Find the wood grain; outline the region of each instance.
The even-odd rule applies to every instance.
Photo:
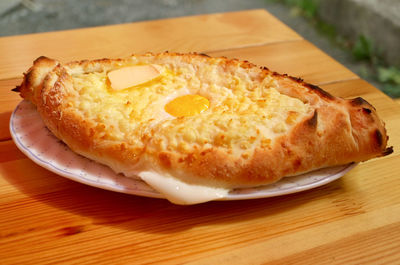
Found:
[[[247,60],[253,63],[261,66],[265,66],[271,70],[280,73],[302,78],[307,82],[319,85],[327,83],[353,79],[359,78],[355,74],[337,62],[307,41],[303,40],[292,41],[254,47],[250,47],[239,49],[233,49],[225,51],[220,51],[208,53],[213,56],[224,56],[230,58],[237,58],[243,60]]]
[[[365,178],[369,174],[382,174],[388,179],[396,178],[397,174],[389,167],[399,158],[393,156],[359,165],[342,179],[323,187],[293,195],[267,199],[232,202],[215,202],[187,207],[173,205],[163,200],[142,198],[100,190],[64,179],[37,166],[27,159],[11,161],[1,164],[0,171],[6,182],[1,184],[2,196],[9,199],[0,203],[0,209],[4,216],[0,222],[2,248],[0,255],[2,262],[20,263],[29,259],[33,261],[66,262],[70,258],[82,264],[89,256],[91,261],[101,260],[105,263],[117,261],[121,255],[125,261],[140,263],[145,256],[148,261],[177,263],[200,259],[213,264],[229,264],[237,254],[246,263],[292,257],[319,246],[335,249],[335,242],[339,240],[354,240],[357,236],[390,226],[398,221],[400,194],[387,191],[400,189],[399,184],[377,178]],[[8,181],[14,189],[5,190]],[[26,175],[23,169],[29,168],[30,176]],[[342,244],[342,252],[346,250],[346,244]],[[280,248],[287,243],[285,250]],[[33,255],[40,252],[40,257]],[[55,256],[54,253],[65,254]],[[304,238],[310,239],[302,242]]]
[[[17,105],[21,100],[21,98],[18,93],[10,91],[22,82],[22,78],[15,78],[17,79],[12,79],[0,80],[0,141],[8,140],[11,138],[9,130],[9,122],[11,114]]]
[[[218,249],[209,257],[186,263],[189,264],[284,264],[395,264],[400,258],[399,250],[400,242],[398,239],[400,226],[397,217],[400,213],[397,207],[388,207],[371,212],[350,216],[345,219],[324,223],[317,227],[305,228],[295,233],[289,233],[265,240],[261,242],[230,249],[232,250],[219,253]],[[379,249],[376,248],[377,244],[381,246]]]
[[[25,35],[0,38],[0,52],[1,56],[0,67],[0,79],[7,79],[17,77],[30,66],[33,60],[42,55],[64,61],[101,58],[120,58],[135,53],[171,51],[180,52],[203,52],[249,46],[259,45],[270,43],[301,39],[300,36],[264,10],[255,10],[242,13],[238,12],[210,15],[204,15],[144,22],[56,32]]]
[[[183,264],[374,264],[378,263],[395,264],[400,260],[400,163],[400,105],[311,45],[266,12],[259,10],[183,18],[71,31],[0,38],[0,148],[0,264]],[[10,89],[21,81],[21,74],[41,52],[48,50],[50,56],[65,60],[110,56],[120,56],[127,53],[133,46],[137,51],[170,49],[207,51],[211,54],[245,59],[278,71],[301,77],[320,86],[334,95],[349,98],[361,96],[374,105],[385,122],[395,152],[389,156],[368,161],[360,164],[340,179],[322,187],[291,195],[254,200],[214,202],[190,206],[176,206],[164,200],[140,197],[102,190],[78,183],[56,175],[35,164],[17,149],[8,132],[8,118],[20,99],[16,93],[11,93]],[[84,49],[79,48],[85,41],[85,35],[100,45]],[[112,42],[118,36],[119,42]]]

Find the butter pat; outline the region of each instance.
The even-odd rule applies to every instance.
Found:
[[[113,89],[116,90],[122,90],[131,87],[143,84],[152,80],[160,76],[160,72],[155,66],[149,65],[139,65],[135,66],[131,66],[122,68],[112,71],[110,71],[107,75]]]

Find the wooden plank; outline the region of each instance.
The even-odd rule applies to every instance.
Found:
[[[16,105],[16,103],[20,102],[22,98],[20,97],[18,93],[11,91],[14,88],[18,85],[20,85],[22,81],[22,78],[16,78],[14,79],[0,80],[0,112],[10,111],[14,109]]]
[[[8,140],[11,138],[9,130],[9,123],[10,117],[12,112],[20,101],[22,100],[18,93],[13,92],[10,90],[17,85],[21,83],[21,79],[10,79],[8,80],[0,80],[0,141]]]
[[[301,39],[299,35],[264,10],[251,10],[253,11],[225,13],[210,15],[203,15],[126,24],[48,33],[33,34],[0,38],[0,79],[7,79],[17,77],[31,65],[33,60],[43,55],[63,61],[100,58],[118,58],[128,56],[133,53],[156,52],[161,52],[166,50],[178,52],[201,52],[247,46]]]
[[[400,132],[400,106],[366,82],[350,75],[344,68],[331,63],[331,59],[305,41],[298,41],[298,36],[279,32],[281,28],[267,25],[269,32],[257,23],[271,17],[264,11],[250,11],[236,14],[204,16],[167,21],[169,26],[192,21],[195,30],[204,29],[221,33],[221,38],[206,32],[191,32],[182,25],[171,30],[159,21],[111,27],[117,31],[114,36],[130,32],[138,27],[144,38],[150,38],[162,46],[163,39],[159,40],[153,34],[160,32],[165,35],[166,45],[174,45],[171,40],[179,40],[175,48],[185,51],[192,47],[216,48],[226,46],[231,51],[219,51],[212,54],[240,57],[268,67],[274,70],[300,76],[337,96],[346,97],[362,96],[375,106],[386,124],[395,153],[386,157],[374,159],[360,164],[340,179],[322,187],[291,195],[256,200],[213,202],[185,207],[174,205],[165,200],[146,198],[102,190],[77,183],[56,175],[37,165],[24,156],[10,140],[0,142],[0,251],[1,264],[73,263],[138,264],[142,263],[173,264],[239,264],[243,263],[306,264],[396,263],[400,258],[400,192],[399,164]],[[57,57],[67,61],[86,54],[82,50],[74,51],[76,43],[86,41],[84,33],[102,40],[101,32],[108,32],[105,28],[69,32],[62,41],[62,33],[54,33],[31,35],[33,44],[11,41],[20,53],[12,63],[12,56],[6,55],[12,46],[0,46],[0,56],[9,58],[4,63],[0,59],[0,74],[5,69],[5,76],[13,77],[0,82],[0,113],[7,113],[0,120],[0,135],[9,128],[5,118],[20,100],[17,94],[8,91],[20,82],[20,74],[28,68],[37,51],[44,51],[44,46],[56,55],[66,53],[65,57]],[[128,48],[110,42],[86,53],[89,57],[113,51],[111,47],[119,47],[122,55]],[[288,41],[265,46],[262,42],[271,37],[261,35],[288,36]],[[158,47],[144,40],[138,40],[137,49]],[[61,47],[53,47],[44,40],[54,40]],[[183,32],[181,36],[167,37],[169,32],[178,33]],[[30,51],[22,51],[24,43]],[[67,37],[76,36],[79,40],[71,40]],[[124,43],[131,46],[127,36]],[[254,31],[254,38],[246,39]],[[295,51],[286,51],[283,45]],[[108,35],[103,40],[113,40]],[[292,42],[299,45],[290,46]]]
[[[357,249],[358,242],[353,239],[358,235],[368,235],[379,238],[379,231],[399,222],[400,205],[399,182],[393,166],[399,155],[374,160],[359,165],[340,180],[319,188],[297,194],[267,199],[210,203],[186,207],[173,205],[164,200],[144,198],[105,191],[79,184],[57,176],[37,166],[27,159],[10,161],[0,164],[1,189],[0,210],[4,214],[0,223],[0,242],[2,246],[0,258],[4,263],[44,262],[55,263],[73,260],[78,263],[97,260],[110,263],[128,261],[133,263],[164,262],[179,263],[198,260],[213,264],[230,263],[233,254],[247,261],[256,262],[290,257],[296,258],[318,246],[333,250],[337,241],[341,241],[342,253],[349,249]],[[378,251],[388,252],[383,243]],[[376,174],[386,178],[365,178]],[[289,244],[285,250],[280,249],[283,244]],[[368,261],[368,254],[359,254]],[[307,242],[297,244],[303,239],[308,238]],[[344,242],[354,244],[345,246]]]
[[[234,248],[232,246],[227,252],[217,248],[208,256],[186,264],[267,264],[378,264],[395,264],[400,258],[400,243],[398,239],[400,235],[400,224],[397,217],[400,213],[399,207],[387,207],[364,213],[349,215],[346,219],[328,222],[317,227],[309,228],[305,227],[300,231],[262,240],[256,243]]]
[[[8,141],[1,141],[0,144],[0,163],[2,163],[10,161],[22,159],[26,159],[26,157],[23,153],[18,150],[15,144],[10,140],[6,140]]]
[[[327,83],[340,81],[359,78],[358,76],[334,60],[326,54],[307,41],[303,40],[294,41],[264,45],[257,47],[250,47],[239,49],[233,49],[225,51],[219,51],[208,53],[213,56],[224,56],[230,58],[236,58],[249,61],[260,66],[265,66],[271,70],[283,74],[285,73],[289,75],[302,78],[307,82],[319,85]]]

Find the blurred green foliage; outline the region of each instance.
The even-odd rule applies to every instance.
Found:
[[[318,4],[319,0],[269,0],[269,2],[278,2],[283,3],[294,8],[294,13],[300,13],[304,16],[311,19],[315,17],[317,13],[318,9]]]
[[[352,48],[352,53],[354,57],[358,60],[372,60],[373,54],[373,46],[371,41],[363,35],[360,35],[354,44]]]
[[[316,16],[318,9],[318,0],[285,0],[283,1],[287,4],[297,7],[304,16],[308,18],[312,18]]]
[[[400,69],[394,66],[390,66],[385,63],[379,56],[380,52],[375,48],[372,41],[363,35],[360,35],[357,40],[352,47],[352,53],[355,59],[360,60],[366,61],[371,65],[370,70],[366,69],[364,76],[369,75],[375,79],[382,84],[382,91],[391,97],[395,98],[400,97]]]
[[[390,96],[395,98],[400,97],[400,70],[396,67],[390,66],[392,67],[378,67],[377,70],[377,74],[378,80],[384,84],[383,88],[383,92],[384,92]]]
[[[363,61],[368,64],[361,69],[360,75],[364,77],[368,76],[381,83],[383,92],[394,98],[400,97],[400,69],[386,64],[379,56],[380,52],[375,48],[373,43],[367,36],[361,35],[354,41],[348,40],[337,34],[335,27],[321,20],[318,15],[319,1],[321,0],[266,0],[273,2],[279,2],[287,5],[292,8],[292,13],[296,15],[300,15],[306,18],[315,26],[317,30],[339,46],[344,49],[350,51],[355,60]]]

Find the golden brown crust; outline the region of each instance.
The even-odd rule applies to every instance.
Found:
[[[256,72],[260,78],[271,76],[278,82],[278,91],[282,94],[299,99],[303,102],[309,104],[312,111],[296,124],[286,133],[278,137],[268,146],[258,146],[247,156],[238,156],[230,153],[225,149],[217,146],[198,148],[186,153],[146,148],[146,142],[150,136],[143,135],[143,145],[130,145],[123,141],[102,139],[97,124],[87,119],[68,105],[68,98],[74,96],[72,77],[75,73],[87,73],[108,70],[126,63],[124,59],[112,60],[108,59],[74,62],[63,65],[54,60],[43,57],[37,59],[27,73],[19,89],[22,97],[34,103],[49,129],[75,151],[107,165],[118,171],[129,175],[138,168],[138,163],[156,165],[155,170],[165,172],[187,181],[229,187],[255,186],[274,182],[285,176],[295,175],[312,170],[324,167],[362,161],[391,153],[392,149],[386,147],[388,139],[384,125],[377,115],[375,108],[361,98],[347,100],[335,97],[318,87],[304,82],[300,79],[272,72],[266,68],[260,68],[246,61],[231,60],[224,58],[214,58],[199,54],[187,54],[165,53],[154,55],[150,53],[141,57],[156,57],[160,60],[176,57],[185,62],[200,61],[212,61],[224,67],[236,67]]]
[[[280,137],[270,149],[257,148],[252,159],[247,160],[241,159],[229,159],[226,154],[215,149],[203,150],[193,153],[187,154],[186,157],[177,156],[171,153],[159,153],[159,161],[166,168],[182,168],[202,178],[217,182],[222,181],[230,183],[234,187],[256,186],[262,183],[271,183],[279,180],[284,176],[295,175],[315,169],[336,165],[365,161],[374,157],[386,155],[392,153],[392,147],[386,148],[386,131],[379,119],[377,120],[376,112],[361,116],[363,110],[352,106],[348,109],[343,109],[343,112],[338,112],[336,107],[328,106],[321,106],[309,117],[297,125],[289,134]],[[324,123],[324,129],[318,130],[318,123]],[[349,101],[340,100],[346,106]]]

